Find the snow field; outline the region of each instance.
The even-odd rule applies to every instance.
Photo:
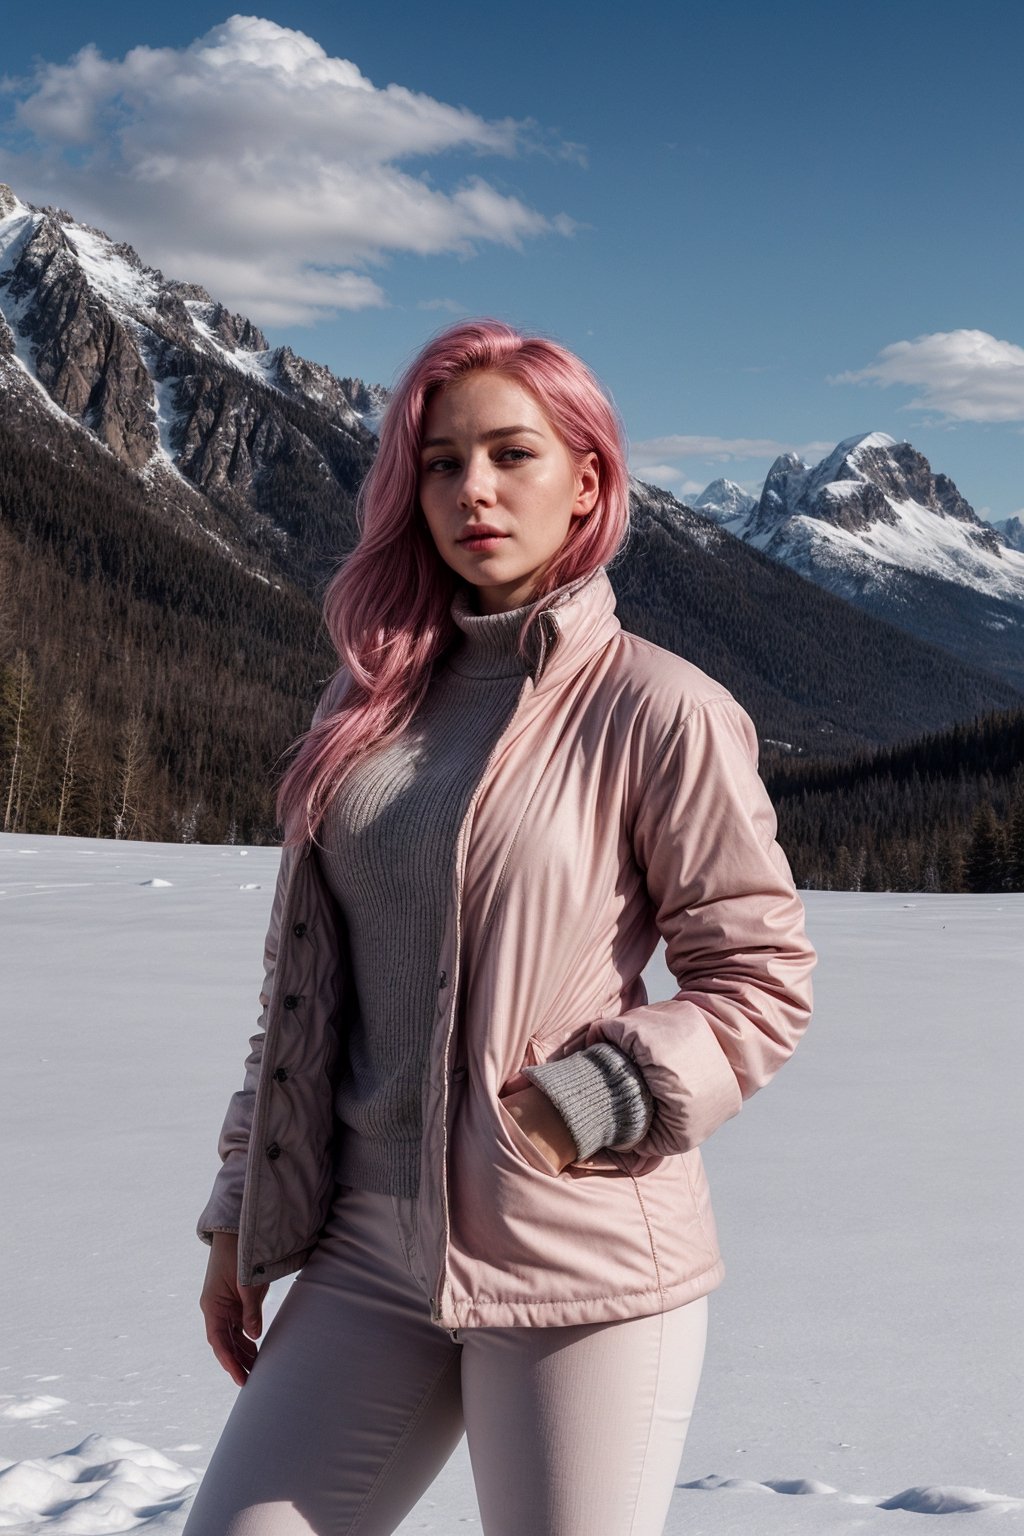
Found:
[[[707,1362],[666,1536],[922,1531],[922,1515],[943,1514],[942,1533],[1024,1530],[1021,1168],[1016,1089],[1024,1062],[1019,1022],[1024,976],[1024,897],[805,892],[809,932],[819,951],[815,1019],[792,1063],[708,1143],[706,1156],[728,1276],[712,1298]],[[208,1353],[197,1302],[207,1252],[192,1233],[216,1167],[215,1141],[228,1095],[236,1089],[258,1009],[263,937],[276,874],[278,851],[0,835],[0,962],[7,983],[3,1025],[8,1087],[0,1127],[5,1265],[0,1273],[0,1533],[94,1536],[133,1530],[180,1531],[194,1487],[237,1390]],[[480,1529],[465,1448],[459,1450],[400,1530],[438,1535]],[[658,952],[646,974],[651,997],[676,990]],[[288,1287],[274,1284],[265,1310],[268,1323]]]

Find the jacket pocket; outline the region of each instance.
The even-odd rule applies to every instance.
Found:
[[[550,1059],[557,1059],[571,1054],[585,1044],[590,1025],[589,1021],[577,1026],[568,1033],[551,1036],[540,1034],[531,1035],[527,1043],[526,1056],[523,1065],[538,1065]]]
[[[514,1152],[536,1170],[552,1178],[558,1178],[562,1175],[544,1156],[504,1105],[500,1097],[497,1102],[500,1125]]]
[[[539,1065],[551,1059],[561,1059],[584,1047],[591,1026],[588,1022],[571,1031],[567,1036],[550,1038],[534,1035],[528,1041],[524,1066]],[[629,1171],[631,1160],[630,1154],[613,1153],[607,1149],[600,1149],[584,1159],[574,1159],[563,1172],[571,1171],[585,1173],[597,1171],[612,1171],[618,1173]]]

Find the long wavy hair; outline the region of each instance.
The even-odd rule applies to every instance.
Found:
[[[630,524],[624,428],[611,401],[587,366],[574,354],[547,338],[526,335],[492,318],[453,324],[434,337],[410,364],[395,387],[381,424],[378,454],[361,487],[356,510],[360,541],[329,582],[323,604],[325,625],[337,653],[347,684],[333,707],[298,739],[278,789],[276,810],[286,846],[315,838],[330,798],[360,754],[401,734],[423,699],[434,665],[459,633],[449,610],[457,587],[464,584],[440,557],[418,502],[420,455],[425,408],[434,394],[476,369],[507,375],[532,394],[577,465],[592,451],[599,464],[599,497],[590,514],[572,519],[566,539],[543,573],[518,637],[521,650],[549,592],[606,564],[620,549]]]

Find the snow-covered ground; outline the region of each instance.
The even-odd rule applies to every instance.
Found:
[[[667,1528],[668,1536],[782,1536],[787,1533],[928,1531],[923,1515],[943,1513],[942,1533],[1024,1530],[1024,1243],[1019,1108],[1024,1070],[1024,897],[806,893],[809,930],[819,950],[815,1021],[793,1061],[705,1149],[729,1275],[713,1298],[706,1370]],[[236,1390],[206,1348],[197,1299],[207,1252],[192,1234],[215,1168],[215,1139],[228,1095],[236,1088],[257,1008],[262,942],[278,857],[276,850],[127,843],[0,835],[0,973],[3,977],[2,1254],[0,1269],[0,1532],[87,1536],[142,1528],[176,1533]],[[479,1528],[467,1459],[460,1450],[400,1530],[442,1536]],[[652,997],[675,990],[658,954],[646,976]],[[271,1287],[270,1316],[288,1281]]]

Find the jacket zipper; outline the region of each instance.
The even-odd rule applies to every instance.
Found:
[[[445,1308],[454,1302],[448,1270],[448,1254],[450,1239],[450,1209],[448,1191],[448,1109],[450,1074],[450,1049],[456,1020],[458,987],[461,970],[461,901],[470,829],[475,812],[475,806],[488,772],[518,713],[530,680],[528,675],[522,685],[506,721],[482,770],[460,827],[456,853],[455,908],[455,947],[452,976],[447,980],[451,990],[442,1061],[442,1151],[440,1175],[441,1180],[442,1234],[441,1265],[432,1302],[432,1321],[444,1327]],[[445,1330],[456,1340],[456,1329],[449,1327]]]

